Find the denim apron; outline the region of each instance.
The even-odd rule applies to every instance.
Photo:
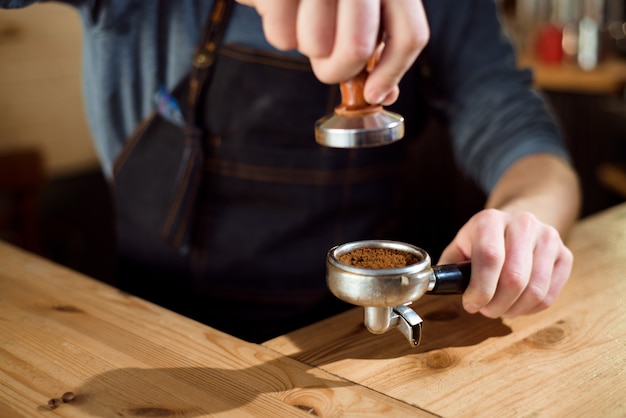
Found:
[[[406,116],[406,139],[383,147],[359,149],[332,149],[318,145],[314,139],[314,124],[317,119],[332,112],[340,100],[338,87],[325,85],[316,79],[307,59],[252,49],[238,45],[225,44],[220,47],[212,78],[201,99],[199,117],[205,136],[203,140],[204,169],[192,222],[191,248],[183,252],[174,250],[163,242],[124,239],[125,230],[120,229],[121,247],[119,287],[205,323],[251,341],[262,341],[347,308],[327,291],[325,280],[325,257],[329,247],[349,241],[367,239],[408,239],[404,225],[414,216],[406,209],[407,190],[421,180],[415,178],[415,163],[409,148],[422,128],[426,113],[421,88],[420,63],[402,80],[400,99],[390,109]]]

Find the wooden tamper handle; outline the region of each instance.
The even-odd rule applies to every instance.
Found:
[[[352,79],[340,83],[340,89],[342,102],[334,108],[334,112],[317,120],[315,124],[315,139],[318,144],[333,148],[356,148],[371,147],[389,144],[401,139],[404,135],[404,118],[400,115],[383,109],[382,105],[367,103],[364,97],[364,87],[371,71],[377,63],[383,45],[382,41],[375,53],[370,59],[366,67]]]
[[[335,113],[344,116],[357,116],[369,114],[382,111],[382,106],[369,104],[364,97],[364,87],[371,69],[375,66],[377,61],[375,53],[369,61],[367,65],[358,75],[351,79],[340,83],[340,89],[342,100],[341,104],[335,108]]]

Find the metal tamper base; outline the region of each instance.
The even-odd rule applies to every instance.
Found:
[[[380,106],[378,111],[359,115],[343,115],[335,113],[319,119],[315,124],[315,139],[318,144],[333,148],[351,148],[374,147],[389,144],[403,138],[404,134],[404,118],[396,113],[384,110]]]
[[[315,124],[315,139],[318,144],[334,148],[351,148],[372,147],[390,144],[404,137],[404,118],[399,114],[385,110],[381,105],[370,104],[365,100],[363,90],[369,73],[368,69],[373,67],[375,61],[373,57],[368,66],[352,79],[340,83],[342,103],[335,108],[333,113],[318,120]]]

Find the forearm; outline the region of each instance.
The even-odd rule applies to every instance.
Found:
[[[520,212],[525,211],[533,213],[539,220],[557,229],[564,239],[572,225],[579,215],[581,203],[581,194],[577,175],[568,164],[558,157],[548,154],[536,154],[522,158],[512,165],[501,177],[487,200],[486,208],[494,208],[509,212]]]

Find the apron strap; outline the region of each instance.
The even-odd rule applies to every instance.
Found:
[[[224,33],[230,16],[234,6],[234,0],[214,0],[214,2],[210,17],[200,41],[195,49],[192,65],[187,103],[186,122],[189,127],[193,127],[197,126],[197,108],[200,96],[204,86],[210,76],[210,73],[214,66],[217,48],[220,43]]]

